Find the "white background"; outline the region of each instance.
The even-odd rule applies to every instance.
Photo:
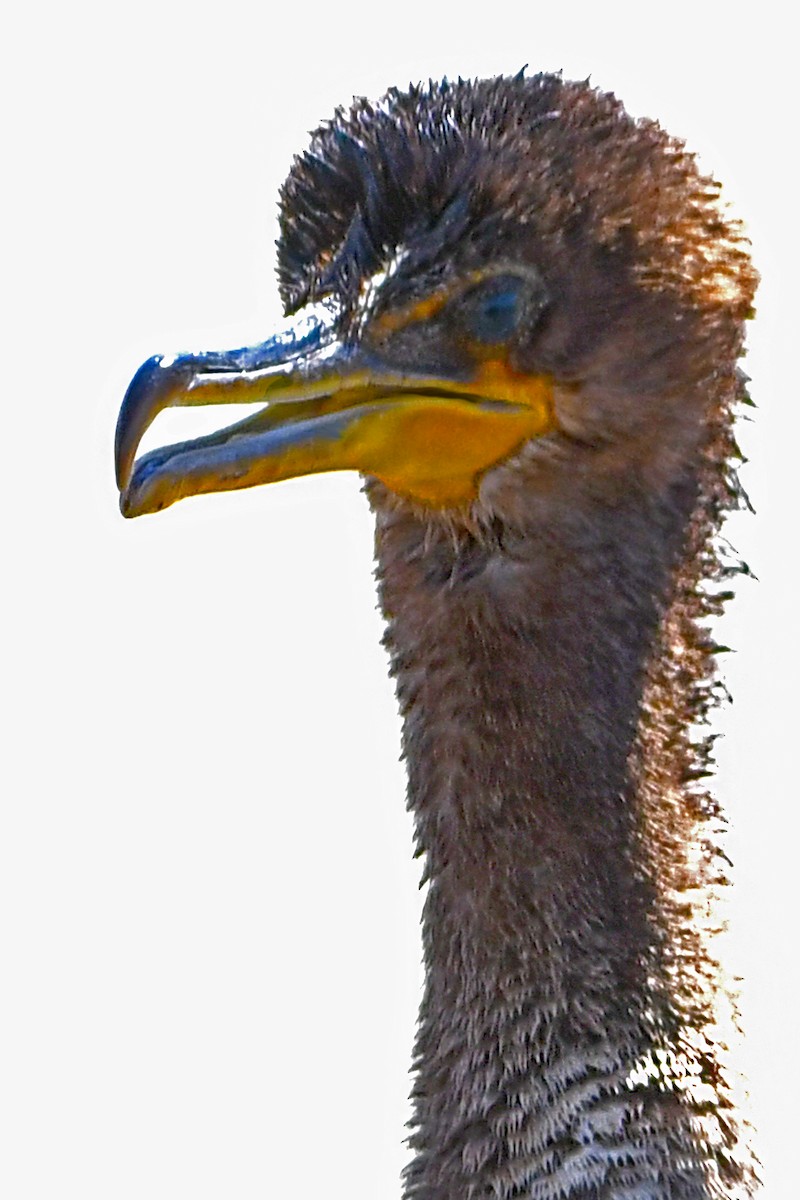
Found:
[[[737,863],[733,965],[745,974],[746,1055],[769,1200],[796,1200],[797,959],[796,706],[797,204],[794,45],[782,4],[572,5],[475,5],[311,3],[284,6],[140,0],[123,8],[83,3],[33,8],[3,31],[3,343],[3,802],[0,865],[1,1194],[8,1200],[59,1198],[398,1198],[408,1063],[419,987],[418,898],[392,690],[386,674],[371,580],[371,525],[356,477],[330,476],[182,503],[159,517],[125,523],[117,514],[111,443],[118,405],[134,368],[153,351],[234,345],[264,337],[280,313],[273,278],[276,191],[308,130],[352,96],[423,78],[546,69],[593,81],[688,140],[748,222],[763,279],[748,365],[759,410],[740,436],[752,462],[743,475],[759,514],[732,522],[730,536],[762,582],[745,581],[720,637],[738,650],[725,664],[736,706],[720,714],[719,791],[734,821],[729,850]],[[160,418],[158,442],[201,429]]]

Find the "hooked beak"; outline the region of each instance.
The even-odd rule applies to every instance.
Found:
[[[115,454],[121,512],[128,518],[157,511],[186,496],[242,488],[327,470],[354,469],[379,478],[393,491],[427,505],[441,507],[464,504],[475,497],[481,473],[513,452],[522,443],[554,428],[550,381],[520,374],[503,361],[487,359],[461,373],[435,373],[399,369],[363,347],[346,345],[337,338],[332,315],[325,312],[302,315],[285,331],[250,349],[149,358],[138,370],[125,395],[116,427]],[[265,405],[258,413],[211,435],[157,449],[134,460],[142,436],[160,411],[171,406],[261,402]]]

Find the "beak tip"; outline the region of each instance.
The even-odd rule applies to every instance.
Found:
[[[114,451],[117,488],[122,492],[130,483],[136,451],[143,434],[157,414],[169,401],[169,390],[174,384],[175,371],[169,371],[175,360],[157,354],[146,360],[138,369],[128,387],[121,407],[116,425]]]

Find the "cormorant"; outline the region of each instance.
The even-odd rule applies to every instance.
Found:
[[[428,884],[423,933],[426,982],[416,1045],[408,1200],[590,1200],[706,1200],[752,1195],[756,1174],[727,1074],[725,1021],[735,1020],[712,946],[714,894],[727,880],[718,838],[721,813],[705,787],[711,747],[701,723],[714,694],[714,644],[704,624],[728,594],[714,539],[725,511],[739,502],[731,414],[745,387],[736,365],[756,283],[741,228],[720,206],[718,185],[652,120],[633,120],[613,96],[544,74],[390,90],[377,104],[359,100],[316,131],[282,187],[278,274],[289,327],[257,348],[149,359],[132,380],[118,420],[116,451],[122,511],[129,516],[156,511],[182,497],[343,467],[362,471],[376,520],[377,575],[404,728],[411,808]],[[134,457],[143,432],[162,407],[262,399],[264,409],[222,432]]]

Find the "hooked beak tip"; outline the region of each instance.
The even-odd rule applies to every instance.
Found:
[[[184,388],[194,369],[194,359],[192,355],[172,356],[159,354],[150,357],[137,370],[126,391],[118,417],[115,434],[115,469],[117,486],[121,493],[126,489],[132,476],[135,457],[141,439],[159,412],[173,403],[175,395]]]
[[[137,370],[126,391],[118,417],[115,433],[115,470],[117,486],[122,494],[130,479],[136,449],[147,424],[152,420],[153,400],[158,391],[156,373],[161,366],[163,356],[157,355],[146,360]]]
[[[130,489],[138,447],[144,434],[159,412],[173,405],[236,402],[236,388],[224,389],[221,382],[226,376],[230,379],[280,366],[317,348],[325,339],[333,336],[335,318],[330,311],[312,318],[308,316],[276,334],[265,342],[232,350],[153,356],[142,363],[127,388],[118,417],[115,436],[115,470],[117,486],[122,495],[120,503],[124,515],[137,515],[125,509],[124,492]],[[210,387],[189,398],[191,383],[197,375],[210,376],[206,383],[220,380],[220,388]]]

